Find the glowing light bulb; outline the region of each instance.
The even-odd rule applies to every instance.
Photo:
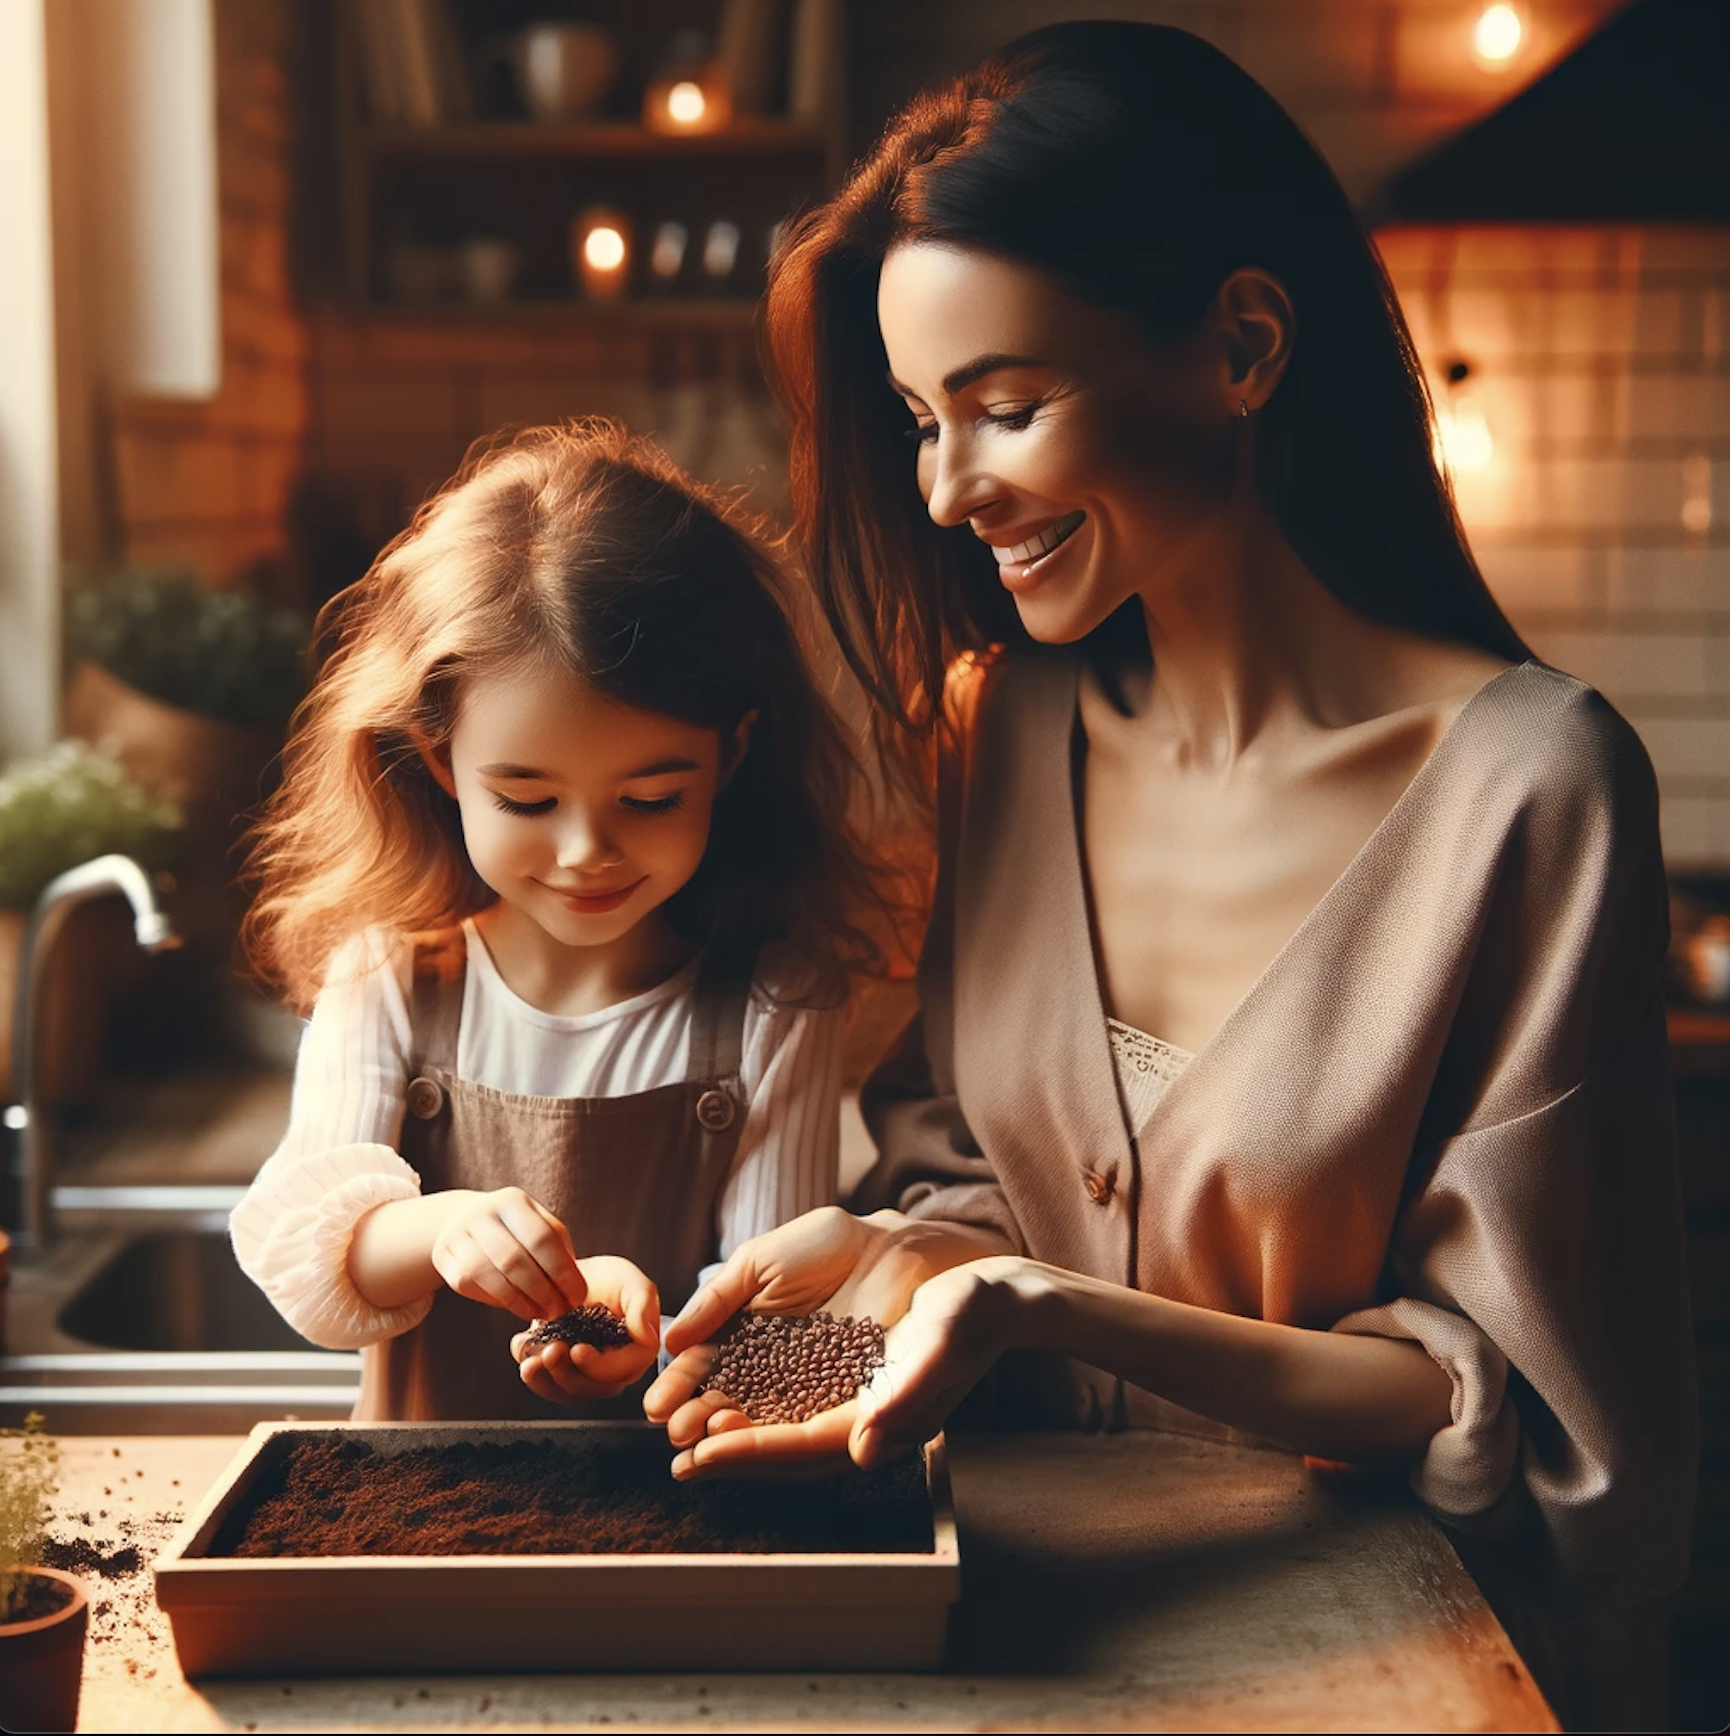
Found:
[[[683,126],[693,126],[703,119],[707,106],[703,90],[696,82],[680,81],[672,86],[667,95],[667,111],[670,119]]]
[[[616,228],[600,226],[590,231],[583,243],[583,255],[588,264],[600,272],[616,270],[624,261],[626,250],[624,238]]]
[[[1525,33],[1524,24],[1518,9],[1502,0],[1484,7],[1473,27],[1473,46],[1478,59],[1487,65],[1500,66],[1510,60],[1521,46]]]

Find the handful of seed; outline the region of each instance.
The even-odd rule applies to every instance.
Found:
[[[884,1361],[884,1329],[869,1318],[836,1317],[823,1310],[808,1316],[744,1315],[734,1333],[720,1343],[711,1371],[697,1391],[724,1391],[754,1423],[800,1423],[854,1398]]]
[[[524,1347],[525,1354],[557,1342],[574,1346],[586,1344],[602,1350],[625,1346],[632,1342],[630,1331],[621,1317],[602,1305],[585,1304],[554,1319],[531,1321]]]

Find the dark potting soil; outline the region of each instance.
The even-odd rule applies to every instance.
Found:
[[[23,1623],[38,1620],[58,1613],[73,1600],[74,1591],[61,1581],[38,1575],[28,1575],[25,1580],[22,1598],[12,1609],[5,1619],[10,1623]]]
[[[589,1441],[574,1449],[546,1440],[453,1443],[384,1453],[365,1440],[330,1436],[292,1442],[261,1469],[247,1499],[229,1514],[212,1544],[210,1555],[250,1558],[353,1555],[930,1552],[935,1545],[922,1461],[910,1457],[876,1471],[804,1480],[677,1483],[670,1477],[665,1439]]]

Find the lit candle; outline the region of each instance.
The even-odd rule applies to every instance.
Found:
[[[616,209],[590,206],[573,219],[571,238],[574,274],[586,299],[598,300],[618,299],[628,291],[631,261],[631,227],[628,217]]]
[[[679,68],[651,81],[645,92],[643,116],[645,126],[651,131],[670,134],[692,134],[712,132],[725,128],[732,118],[731,93],[724,77],[711,62]]]

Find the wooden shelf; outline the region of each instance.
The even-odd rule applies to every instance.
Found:
[[[565,328],[588,330],[659,328],[743,331],[751,328],[758,305],[756,299],[738,296],[709,298],[667,296],[602,302],[538,298],[482,304],[448,301],[405,303],[379,301],[348,304],[348,313],[358,320],[376,320],[400,326],[522,327]]]
[[[375,160],[448,159],[478,160],[593,157],[681,159],[734,156],[822,156],[830,144],[822,128],[775,118],[740,118],[721,131],[699,134],[661,134],[629,122],[544,123],[521,121],[499,121],[438,128],[368,127],[357,132],[361,148]]]

